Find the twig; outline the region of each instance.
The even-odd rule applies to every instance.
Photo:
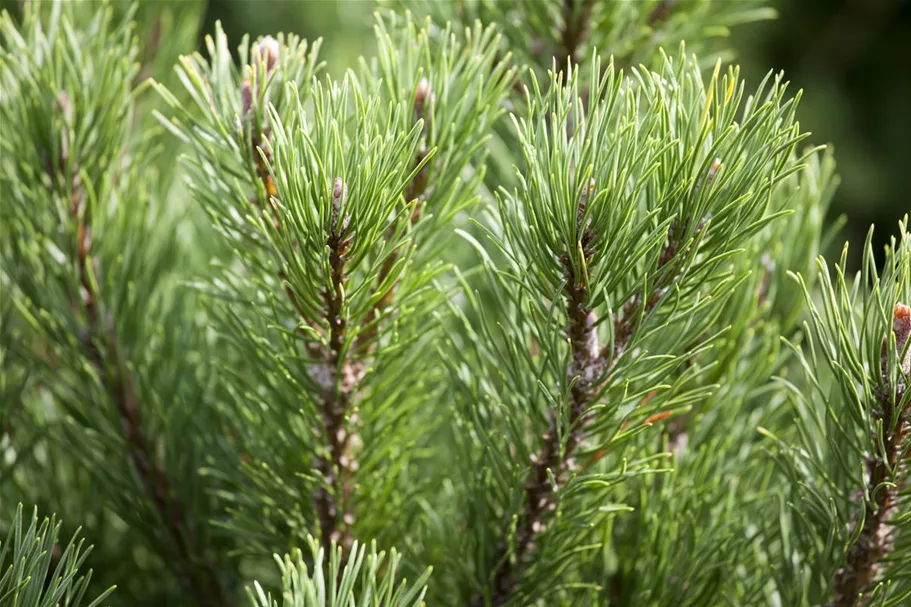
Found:
[[[578,61],[576,56],[581,45],[585,40],[588,34],[588,21],[595,3],[591,0],[581,0],[581,5],[578,10],[579,14],[576,19],[576,8],[577,0],[564,0],[563,9],[563,26],[560,33],[560,52],[564,55],[558,61],[558,69],[569,61],[575,65]]]
[[[647,20],[648,27],[656,28],[666,21],[670,16],[678,0],[662,0],[649,16]]]
[[[349,533],[340,531],[340,520],[349,528],[355,519],[348,508],[351,473],[357,468],[350,452],[351,434],[346,427],[345,418],[351,395],[359,378],[355,363],[342,360],[343,342],[347,329],[346,320],[341,312],[346,254],[352,240],[347,234],[347,216],[341,226],[337,226],[337,212],[345,189],[340,179],[336,179],[333,195],[333,208],[332,231],[327,243],[329,247],[332,287],[324,293],[329,340],[328,351],[318,344],[311,342],[302,327],[298,330],[307,340],[306,347],[311,356],[320,360],[309,368],[310,374],[321,390],[323,426],[322,430],[329,447],[329,457],[318,457],[314,466],[322,475],[327,484],[340,490],[337,495],[321,486],[315,493],[313,499],[320,525],[323,544],[327,546],[333,541],[339,541],[346,553],[354,540]],[[256,171],[269,198],[273,224],[279,230],[281,226],[275,203],[278,194],[267,163],[271,157],[259,141],[255,139]],[[310,325],[314,324],[305,312],[297,296],[280,268],[278,277],[285,293],[301,321]],[[338,383],[336,377],[340,366],[344,377]],[[343,472],[336,480],[335,469]],[[255,200],[262,211],[266,206]]]
[[[615,364],[621,354],[626,348],[638,324],[635,320],[641,315],[647,315],[657,304],[665,290],[672,280],[675,273],[667,271],[668,266],[677,257],[682,241],[681,235],[685,230],[676,219],[669,228],[667,243],[659,255],[656,270],[656,281],[644,303],[642,293],[637,293],[624,303],[619,314],[614,320],[614,330],[613,353],[608,352],[612,345],[607,344],[602,351],[602,356],[612,361],[611,365]],[[705,217],[696,225],[695,236],[699,235],[708,223],[709,217]]]
[[[355,419],[347,419],[350,401],[363,373],[363,363],[346,358],[344,343],[348,328],[344,310],[345,265],[353,236],[348,230],[349,216],[342,214],[348,190],[341,178],[334,179],[328,242],[331,284],[324,292],[327,348],[312,342],[301,326],[298,331],[305,337],[307,351],[318,361],[309,366],[309,374],[320,388],[322,427],[318,433],[325,437],[329,456],[318,456],[313,466],[322,476],[326,484],[315,491],[313,501],[319,522],[322,544],[327,546],[334,541],[341,545],[346,556],[354,541],[349,530],[355,519],[350,506],[351,478],[358,465],[350,449],[357,439],[354,429]],[[282,229],[278,205],[279,193],[271,173],[272,157],[265,128],[254,125],[250,130],[255,171],[264,191],[266,200],[254,199],[254,203],[278,231]],[[266,38],[256,47],[255,58],[266,67],[266,77],[259,76],[255,81],[265,80],[278,63],[279,45],[273,38]],[[308,316],[281,268],[278,278],[289,301],[302,322],[318,330],[316,323]],[[253,103],[259,91],[254,91],[255,85],[246,78],[241,89],[243,115],[250,121],[255,114]]]
[[[159,15],[153,23],[148,34],[147,41],[144,51],[140,69],[135,76],[133,83],[134,88],[139,85],[152,76],[152,65],[158,53],[160,47],[162,31],[162,19]]]
[[[198,555],[193,530],[185,515],[183,505],[170,486],[166,472],[154,456],[154,448],[142,428],[141,413],[142,408],[121,356],[113,318],[103,319],[99,305],[100,293],[91,277],[93,268],[97,268],[97,262],[91,258],[91,226],[84,205],[78,171],[74,171],[67,188],[70,193],[70,215],[76,226],[76,251],[80,296],[76,304],[84,310],[88,325],[82,343],[105,389],[112,397],[128,449],[128,455],[142,485],[152,499],[157,515],[174,545],[178,558],[170,564],[175,573],[187,589],[195,595],[198,604],[215,607],[223,607],[229,603],[213,562]],[[56,171],[51,172],[52,183],[56,173],[65,174],[68,157],[68,130],[65,125],[62,132],[62,152]],[[56,109],[65,115],[71,112],[68,98],[64,91],[58,98]]]

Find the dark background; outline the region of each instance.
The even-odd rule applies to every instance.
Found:
[[[804,130],[812,131],[812,142],[833,144],[842,180],[829,220],[845,214],[847,222],[838,244],[846,239],[855,244],[852,262],[857,264],[861,245],[871,223],[877,224],[876,243],[880,245],[897,232],[897,222],[911,208],[911,169],[907,151],[911,138],[911,0],[772,0],[779,13],[778,20],[736,27],[732,42],[748,81],[756,82],[769,70],[784,70],[795,89],[805,90],[798,115]],[[370,49],[372,13],[377,5],[371,0],[307,0],[300,2],[268,0],[210,0],[203,30],[211,33],[215,20],[220,19],[231,40],[239,40],[244,31],[256,35],[290,30],[309,39],[324,38],[324,58],[330,62],[330,71],[337,74]]]
[[[813,142],[831,144],[834,148],[841,180],[830,218],[843,214],[847,217],[845,232],[838,242],[848,239],[855,245],[861,245],[871,224],[876,224],[875,241],[883,245],[897,230],[897,221],[911,209],[911,169],[908,165],[911,140],[911,1],[901,0],[775,0],[780,15],[778,20],[743,27],[735,33],[735,45],[747,76],[754,78],[771,69],[783,69],[795,87],[805,90],[798,113],[802,127],[813,133]],[[856,263],[859,256],[859,246],[855,246],[852,260]]]

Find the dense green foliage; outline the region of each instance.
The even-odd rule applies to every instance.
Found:
[[[837,182],[832,154],[811,144],[795,118],[801,95],[775,72],[752,84],[724,62],[727,27],[773,16],[761,3],[699,0],[520,2],[469,0],[455,3],[380,3],[373,52],[346,70],[320,60],[321,43],[289,34],[243,39],[235,50],[219,24],[194,53],[200,6],[166,3],[28,2],[20,16],[0,16],[0,289],[0,537],[0,605],[380,606],[455,605],[900,605],[911,596],[907,462],[911,452],[911,235],[903,222],[878,267],[869,237],[860,274],[846,277],[846,253],[832,270],[819,255],[832,239],[824,223]],[[92,551],[53,518],[23,522],[23,505],[79,525]]]

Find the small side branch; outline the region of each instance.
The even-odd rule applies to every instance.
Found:
[[[548,429],[542,436],[542,448],[532,456],[528,480],[524,487],[525,507],[519,521],[513,550],[504,541],[498,548],[495,561],[500,566],[494,575],[491,590],[492,605],[499,607],[508,603],[512,596],[521,570],[527,567],[535,551],[537,535],[545,530],[551,513],[555,510],[557,489],[578,469],[575,454],[592,419],[587,414],[594,402],[604,373],[613,366],[626,349],[639,321],[640,306],[644,305],[647,313],[657,304],[670,273],[665,273],[661,283],[656,284],[644,303],[639,295],[628,301],[614,320],[614,345],[601,348],[596,330],[597,318],[589,304],[589,275],[576,276],[569,255],[563,257],[565,287],[563,293],[568,321],[567,330],[571,353],[570,367],[567,371],[567,379],[571,384],[567,429],[562,447],[560,437],[560,421],[555,412],[551,414]],[[577,214],[577,227],[586,268],[590,268],[594,251],[594,234],[588,225],[583,225],[585,206],[595,187],[592,183],[579,202]],[[676,256],[681,245],[676,228],[671,228],[666,246],[660,253],[658,267],[663,270]],[[479,607],[484,604],[484,597],[477,597],[474,604]],[[551,484],[551,474],[557,485]]]
[[[641,293],[637,293],[627,300],[621,308],[620,313],[614,320],[614,328],[613,353],[607,351],[612,347],[606,344],[602,351],[602,356],[609,359],[614,365],[619,357],[626,349],[637,325],[637,320],[640,315],[646,315],[654,309],[667,288],[672,282],[675,275],[673,271],[669,271],[670,264],[677,256],[683,243],[682,235],[685,231],[679,221],[674,221],[668,231],[667,242],[659,255],[656,270],[656,281],[646,298]],[[710,217],[706,216],[696,225],[694,237],[698,237],[705,229]],[[692,245],[688,245],[685,252],[689,252]]]
[[[856,541],[846,554],[844,566],[837,571],[833,584],[834,596],[828,607],[849,607],[868,604],[858,596],[878,581],[894,548],[894,532],[891,526],[891,519],[896,514],[900,492],[905,481],[901,460],[911,434],[911,415],[908,408],[902,410],[896,405],[902,401],[907,385],[897,386],[897,394],[893,402],[889,389],[879,396],[879,414],[882,420],[883,435],[882,440],[883,454],[870,457],[865,490],[868,497],[863,504],[863,523]],[[901,353],[911,334],[911,308],[899,303],[893,310],[893,331],[896,337],[897,351]],[[883,376],[887,377],[888,354],[884,337],[882,362]],[[899,363],[906,375],[909,371],[909,360]]]
[[[172,489],[165,470],[155,457],[155,449],[142,428],[142,407],[121,355],[113,318],[104,318],[100,304],[100,293],[91,277],[97,266],[91,255],[92,238],[90,224],[77,171],[73,171],[66,188],[70,197],[70,216],[76,227],[76,261],[80,294],[74,305],[85,313],[87,326],[81,342],[105,390],[111,397],[119,419],[129,458],[144,489],[150,497],[158,517],[173,545],[177,558],[169,564],[186,589],[195,596],[198,605],[221,607],[229,604],[214,563],[198,552],[192,526],[186,517],[183,505]],[[63,127],[63,154],[56,169],[51,171],[52,182],[60,175],[66,175],[68,128]],[[66,115],[70,112],[68,96],[62,92],[55,107]]]
[[[600,354],[593,310],[586,305],[588,290],[585,280],[578,282],[573,279],[571,267],[566,259],[565,268],[568,280],[564,293],[569,321],[567,329],[571,350],[571,362],[567,374],[572,386],[568,426],[570,430],[565,439],[565,446],[561,449],[559,417],[552,411],[548,429],[542,436],[543,445],[540,451],[532,456],[529,478],[524,487],[525,507],[517,528],[513,561],[508,559],[509,552],[506,546],[501,546],[496,562],[503,562],[493,581],[493,605],[500,606],[507,603],[515,586],[517,574],[525,567],[536,548],[536,536],[545,529],[549,515],[556,509],[556,494],[558,487],[567,480],[567,474],[576,471],[575,452],[583,437],[588,420],[584,416],[593,401],[599,380],[605,368],[605,361]],[[558,485],[551,484],[550,474]]]
[[[361,365],[344,359],[344,340],[347,333],[347,320],[343,314],[345,269],[351,237],[348,233],[348,217],[339,217],[347,190],[340,178],[335,179],[333,194],[330,233],[327,243],[330,255],[330,286],[324,293],[326,330],[328,334],[328,349],[307,339],[307,352],[318,361],[309,366],[310,375],[319,386],[322,405],[322,434],[325,438],[329,455],[318,457],[314,465],[327,485],[314,492],[313,502],[320,525],[322,542],[326,547],[334,540],[347,552],[354,540],[348,531],[354,520],[354,514],[350,509],[351,477],[357,466],[351,451],[352,435],[346,418],[352,395],[361,376]],[[271,157],[258,137],[254,142],[256,172],[269,201],[268,206],[256,201],[262,212],[269,214],[277,230],[282,227],[275,205],[278,195],[268,164]],[[301,322],[314,326],[280,269],[277,275],[287,297]]]
[[[517,531],[513,562],[508,560],[509,552],[504,546],[497,560],[503,563],[493,579],[493,606],[505,605],[512,593],[520,567],[524,568],[535,549],[536,536],[545,529],[548,516],[556,507],[556,492],[558,487],[551,484],[549,472],[558,485],[566,481],[566,474],[576,470],[575,451],[582,440],[586,424],[585,413],[592,403],[599,381],[606,367],[606,362],[600,351],[594,311],[587,304],[589,298],[588,275],[576,276],[569,256],[565,255],[562,260],[565,281],[564,296],[568,320],[567,333],[570,342],[571,360],[566,379],[572,384],[568,425],[570,429],[562,451],[560,441],[560,420],[555,412],[551,413],[548,430],[542,435],[543,448],[532,456],[529,478],[525,485],[525,507]],[[595,234],[583,221],[587,201],[594,188],[593,182],[579,200],[576,221],[586,268],[595,252],[592,246]]]
[[[424,163],[429,152],[425,141],[419,149],[414,162],[415,167],[421,167],[412,180],[406,187],[404,194],[405,201],[415,205],[409,220],[409,226],[413,227],[419,221],[426,198],[430,191],[429,166]],[[358,337],[357,350],[362,353],[368,353],[379,332],[378,322],[382,313],[393,301],[397,285],[393,286],[369,311],[365,321],[365,327]],[[429,132],[430,108],[434,102],[434,95],[428,79],[421,79],[416,90],[413,108],[414,122],[424,120],[424,138]],[[394,249],[388,255],[379,269],[376,284],[377,289],[386,282],[400,256],[399,249]],[[391,241],[396,233],[395,226],[390,226],[386,236],[387,243]]]

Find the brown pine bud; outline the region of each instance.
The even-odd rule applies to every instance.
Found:
[[[905,351],[906,346],[911,335],[911,307],[905,304],[899,303],[895,305],[893,312],[893,331],[896,336],[896,344],[897,350],[900,355],[904,350],[904,356],[900,365],[904,374],[911,374],[911,348]]]
[[[429,81],[423,77],[419,82],[415,93],[414,110],[415,121],[426,118],[426,107],[428,103],[433,103],[434,99],[433,91]]]
[[[253,108],[253,95],[252,86],[249,78],[245,78],[243,82],[241,91],[242,109],[242,116],[248,116],[251,112]]]
[[[709,172],[707,176],[706,185],[709,185],[713,180],[717,172],[721,167],[722,163],[720,158],[715,158],[710,168]]]
[[[701,182],[697,183],[694,189],[693,194],[694,198],[698,197],[703,188],[709,186],[715,178],[717,173],[723,165],[721,159],[716,157],[713,161],[707,173]]]
[[[902,303],[897,303],[894,307],[893,312],[892,331],[895,335],[896,343],[896,352],[900,357],[911,335],[911,307]],[[881,352],[881,368],[884,379],[888,378],[889,374],[888,361],[889,361],[888,342],[888,336],[884,336],[882,341]],[[904,356],[900,363],[900,368],[905,375],[911,373],[911,347],[908,351],[904,352]]]

